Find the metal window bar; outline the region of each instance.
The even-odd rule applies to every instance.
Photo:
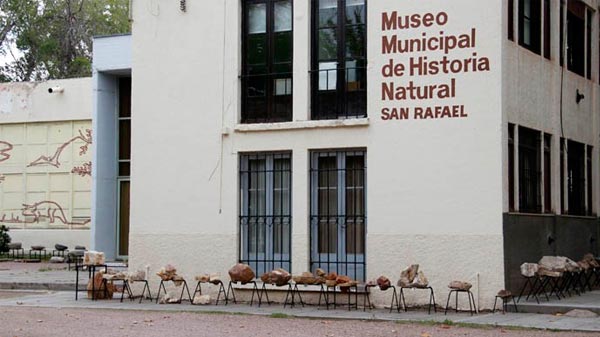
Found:
[[[346,275],[354,279],[364,281],[366,277],[366,231],[365,174],[366,168],[364,151],[338,151],[334,152],[314,152],[311,161],[311,270],[315,271],[318,267],[330,272]]]
[[[241,209],[239,218],[240,232],[240,239],[239,250],[240,262],[250,265],[258,275],[277,268],[282,268],[291,272],[291,157],[289,153],[261,154],[241,155],[240,172],[240,205]]]
[[[334,68],[331,69],[311,70],[309,72],[313,78],[313,90],[312,119],[320,120],[329,119],[337,119],[360,118],[367,116],[366,73],[366,66],[362,67]],[[338,82],[340,72],[345,73],[343,85],[341,91]],[[352,72],[357,79],[356,81],[348,81]]]
[[[292,99],[293,83],[293,76],[291,72],[283,73],[251,74],[239,75],[242,84],[243,92],[243,98],[242,123],[263,123],[291,121],[293,103]],[[278,86],[277,80],[281,80],[284,86]]]

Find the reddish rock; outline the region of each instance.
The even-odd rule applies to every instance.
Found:
[[[106,293],[106,297],[105,294],[103,280],[104,273],[100,272],[95,274],[93,279],[90,279],[87,285],[87,294],[88,298],[103,299],[112,299],[115,288],[111,282],[107,282]]]
[[[336,272],[332,272],[328,274],[325,277],[326,280],[336,280],[338,276]]]
[[[319,268],[317,268],[315,272],[315,274],[319,277],[325,278],[327,274],[323,269]]]
[[[455,290],[461,290],[466,291],[471,289],[472,288],[472,284],[462,281],[452,281],[448,286],[450,289]]]
[[[228,272],[232,282],[240,282],[243,284],[250,282],[255,278],[255,273],[249,265],[239,263],[232,267]]]
[[[349,283],[351,280],[352,279],[345,275],[339,275],[336,279],[336,284],[340,284]]]
[[[391,287],[391,281],[387,277],[382,275],[382,276],[379,277],[376,282],[377,284],[381,290],[386,290]]]

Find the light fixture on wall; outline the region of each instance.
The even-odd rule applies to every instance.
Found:
[[[581,100],[583,100],[585,98],[584,94],[580,93],[579,90],[580,89],[577,89],[576,94],[576,103],[579,104]]]
[[[49,94],[62,93],[64,92],[64,88],[62,87],[56,86],[58,87],[52,87],[48,88],[48,92]]]
[[[180,9],[182,12],[186,12],[187,7],[186,4],[186,0],[180,0]]]

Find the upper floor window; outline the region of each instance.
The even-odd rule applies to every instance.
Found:
[[[566,59],[567,69],[575,73],[590,79],[591,77],[591,52],[592,48],[591,43],[591,25],[593,14],[592,10],[586,6],[582,1],[569,1],[567,7],[566,20],[567,24],[566,41]]]
[[[550,30],[551,6],[549,0],[517,0],[518,4],[517,12],[518,16],[518,43],[525,48],[537,54],[542,55],[542,49],[544,58],[550,59]],[[509,0],[508,9],[508,38],[513,41],[514,35],[514,0]]]
[[[540,54],[541,46],[541,0],[519,0],[519,44],[535,53]]]
[[[366,55],[366,0],[313,0],[312,53],[312,119],[333,119],[357,117],[363,117],[367,116],[366,99]]]
[[[242,123],[284,122],[292,120],[292,66],[293,44],[292,11],[292,0],[245,0],[243,4],[243,25],[242,42],[243,46],[242,83]]]

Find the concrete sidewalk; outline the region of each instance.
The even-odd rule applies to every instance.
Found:
[[[430,322],[475,325],[489,325],[507,327],[529,328],[570,331],[600,332],[600,321],[599,317],[587,318],[577,318],[573,317],[527,313],[518,313],[496,314],[487,313],[471,316],[467,313],[450,313],[446,316],[441,312],[429,315],[424,311],[395,312],[391,313],[387,310],[376,309],[369,311],[355,310],[351,311],[341,309],[329,310],[310,305],[303,307],[285,308],[280,304],[264,305],[260,307],[243,304],[193,306],[186,302],[179,304],[155,304],[147,300],[140,304],[136,301],[125,300],[122,304],[118,300],[106,301],[92,301],[86,298],[84,292],[80,292],[80,301],[75,301],[74,292],[55,291],[1,291],[5,295],[0,297],[0,307],[10,307],[14,306],[27,307],[102,309],[119,310],[201,312],[258,315],[285,315],[293,317],[308,318],[346,319],[394,321],[432,323]],[[15,296],[9,296],[13,292]]]

